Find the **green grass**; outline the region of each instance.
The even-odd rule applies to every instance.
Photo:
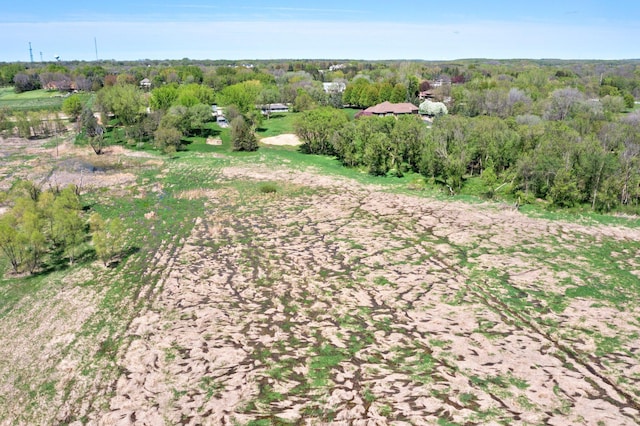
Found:
[[[294,127],[294,123],[301,113],[279,113],[271,115],[270,119],[264,119],[261,125],[257,130],[257,133],[260,138],[276,136],[283,134],[295,133]],[[343,109],[349,116],[352,119],[359,109],[349,108]]]
[[[316,349],[316,356],[312,358],[309,367],[309,372],[308,376],[311,381],[311,387],[326,387],[332,370],[341,362],[346,358],[342,351],[335,347],[329,344],[326,344]]]
[[[0,88],[0,108],[6,108],[12,111],[30,111],[49,110],[51,111],[60,110],[63,102],[65,98],[63,94],[57,91],[48,91],[43,89],[20,93],[15,93],[13,88]],[[85,101],[90,100],[92,94],[81,94]]]
[[[294,133],[294,123],[296,119],[300,114],[298,113],[280,113],[276,114],[272,114],[269,119],[265,118],[260,126],[257,130],[258,137],[270,137],[290,133]]]

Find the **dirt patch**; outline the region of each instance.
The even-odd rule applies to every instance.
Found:
[[[206,144],[211,145],[216,145],[214,146],[222,145],[222,140],[219,138],[208,137],[206,141]]]
[[[298,146],[302,144],[302,143],[296,134],[282,134],[281,135],[270,137],[263,138],[259,141],[262,143],[271,145],[292,146]]]
[[[93,288],[74,286],[78,282],[86,282],[94,277],[89,270],[80,270],[72,276],[67,276],[67,285],[51,280],[46,282],[44,290],[33,297],[27,297],[10,312],[3,316],[0,326],[0,398],[0,418],[3,424],[29,424],[23,420],[27,404],[32,404],[31,409],[38,408],[30,413],[38,420],[33,423],[52,423],[58,408],[63,405],[62,401],[66,387],[75,381],[78,373],[76,365],[61,361],[67,354],[67,349],[77,337],[84,323],[97,309],[99,297]],[[31,403],[26,394],[33,395],[32,398],[51,398],[50,403],[39,407],[36,399]],[[24,335],[26,329],[29,336]]]
[[[90,147],[75,147],[69,138],[61,139],[59,146],[51,147],[52,139],[32,140],[17,138],[4,139],[0,149],[0,188],[7,190],[16,179],[25,179],[33,181],[43,189],[64,187],[71,184],[76,185],[85,191],[94,188],[107,188],[121,189],[135,182],[136,175],[127,169],[134,167],[154,167],[162,163],[161,159],[150,153],[132,151],[120,146],[108,146],[102,155],[97,156]],[[142,164],[139,159],[148,159]]]
[[[639,309],[631,304],[623,311],[611,308],[591,310],[582,302],[554,312],[541,301],[512,306],[501,301],[515,288],[524,296],[543,293],[564,295],[563,274],[530,253],[505,254],[528,239],[533,247],[553,251],[547,240],[559,238],[571,245],[581,238],[640,238],[637,231],[603,227],[592,227],[534,219],[490,205],[473,206],[391,194],[306,172],[289,174],[284,170],[234,167],[223,170],[225,176],[314,185],[322,190],[312,195],[231,201],[221,192],[184,194],[208,198],[207,217],[200,221],[182,248],[153,310],[135,320],[129,332],[134,342],[121,359],[121,369],[128,372],[117,381],[109,412],[103,413],[99,422],[110,423],[124,419],[221,424],[269,418],[296,421],[437,423],[440,419],[456,422],[573,423],[580,419],[615,424],[633,424],[639,420],[638,399],[632,394],[639,381],[635,369],[625,370],[623,365],[638,365],[634,330]],[[589,355],[597,345],[579,327],[590,329],[604,321],[615,326],[628,357],[613,355],[607,366]],[[577,268],[590,267],[582,259],[563,259]],[[506,278],[493,280],[493,272]]]
[[[150,231],[141,240],[142,249],[120,269],[81,269],[71,276],[56,274],[37,298],[26,298],[1,319],[0,360],[0,421],[9,424],[73,423],[106,424],[242,424],[257,421],[309,424],[585,424],[631,425],[640,422],[640,351],[637,334],[640,311],[634,271],[639,271],[640,230],[615,226],[589,225],[533,218],[491,203],[473,205],[388,193],[381,188],[304,170],[229,162],[219,168],[202,153],[197,162],[173,161],[152,177],[148,175],[137,189],[150,202],[135,224]],[[142,282],[141,288],[121,288],[136,293],[130,312],[97,319],[96,324],[121,325],[120,334],[91,336],[78,331],[100,304],[99,290],[74,285],[99,280],[107,283]],[[110,369],[108,373],[92,370],[98,351]],[[278,191],[263,195],[255,182],[272,182]],[[36,409],[25,415],[22,405],[33,394]],[[193,206],[198,213],[185,219]],[[157,246],[144,245],[157,237]],[[121,281],[127,270],[133,275]]]

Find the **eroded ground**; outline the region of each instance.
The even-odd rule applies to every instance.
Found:
[[[297,170],[286,164],[258,164],[205,154],[164,164],[156,174],[141,177],[132,198],[150,200],[132,221],[147,232],[140,240],[140,251],[115,270],[103,271],[93,264],[77,272],[76,279],[62,287],[78,302],[64,308],[65,335],[33,313],[32,322],[42,324],[58,350],[38,361],[47,365],[55,395],[43,399],[28,418],[13,401],[2,413],[5,424],[55,421],[96,424],[501,424],[636,424],[640,422],[639,251],[639,229],[535,219],[496,204],[467,204],[391,193],[342,178],[322,176],[311,170]],[[115,313],[100,314],[109,292],[99,285],[79,286],[83,276],[104,283],[142,283]],[[15,385],[15,374],[36,368],[29,363],[21,368],[3,366],[2,396],[6,402],[29,394]],[[1,347],[19,341],[25,330],[8,333],[26,315],[16,308],[2,318]],[[109,332],[88,333],[86,324],[120,324]],[[107,356],[93,363],[92,354],[105,352],[105,342],[119,342]],[[54,296],[43,303],[56,313],[62,309]],[[260,182],[274,183],[276,193],[261,193]],[[34,343],[25,353],[40,353]]]

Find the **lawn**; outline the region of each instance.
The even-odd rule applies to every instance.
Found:
[[[257,130],[258,137],[270,137],[288,133],[294,133],[294,123],[299,114],[300,113],[279,113],[277,114],[272,114],[269,119],[265,118],[260,126]]]
[[[20,93],[15,93],[13,88],[0,88],[0,108],[7,108],[14,111],[41,110],[60,110],[65,97],[59,92],[54,91],[38,90]]]

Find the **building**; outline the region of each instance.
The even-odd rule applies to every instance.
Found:
[[[341,93],[345,91],[346,87],[346,83],[342,82],[323,82],[323,89],[325,93]]]
[[[152,84],[150,80],[147,78],[142,79],[139,84],[141,88],[146,89],[150,89]]]
[[[271,104],[267,104],[258,106],[260,108],[263,115],[268,115],[274,113],[284,113],[289,112],[289,108],[287,105],[280,103],[275,103]]]
[[[391,103],[387,101],[376,105],[359,112],[354,116],[357,118],[363,116],[392,116],[396,117],[400,115],[409,114],[418,114],[419,108],[411,103]]]

